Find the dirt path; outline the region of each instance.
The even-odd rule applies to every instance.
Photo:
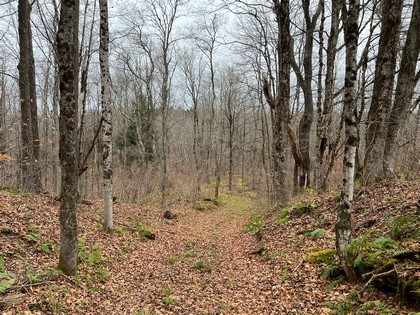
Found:
[[[286,283],[282,269],[283,265],[255,253],[261,246],[252,233],[244,233],[244,226],[259,209],[258,200],[250,197],[225,194],[221,199],[222,205],[215,206],[212,202],[179,202],[172,209],[179,217],[174,220],[163,220],[161,211],[156,206],[115,204],[115,228],[112,234],[103,231],[101,225],[101,204],[97,203],[79,205],[79,259],[78,276],[70,278],[56,273],[58,235],[58,203],[45,197],[25,195],[2,195],[4,226],[13,231],[11,235],[3,234],[1,246],[7,271],[18,277],[17,284],[6,298],[12,298],[13,307],[7,301],[6,308],[0,305],[0,311],[6,310],[6,314],[130,314],[138,315],[169,314],[300,314],[303,312],[293,312],[292,298],[298,301],[300,297],[292,294],[291,285]],[[140,229],[149,226],[156,234],[156,240],[148,240],[141,236]],[[35,239],[22,238],[17,235],[32,235]],[[33,211],[34,207],[44,211]]]
[[[79,264],[77,277],[67,277],[57,272],[59,233],[58,228],[58,203],[48,197],[25,194],[18,195],[3,193],[0,197],[0,255],[3,260],[0,267],[6,278],[15,280],[5,295],[0,295],[0,314],[131,314],[136,315],[169,314],[230,314],[234,315],[261,314],[333,314],[327,304],[337,309],[346,305],[345,297],[361,289],[361,285],[352,286],[344,282],[320,279],[320,264],[307,263],[307,255],[321,250],[334,248],[334,198],[323,208],[311,215],[297,215],[286,223],[279,223],[277,213],[259,221],[254,219],[265,209],[252,196],[223,194],[218,206],[209,201],[179,201],[170,209],[179,216],[174,220],[163,219],[161,211],[153,204],[115,204],[115,227],[111,234],[102,230],[102,207],[100,203],[87,203],[79,206]],[[390,297],[372,289],[358,303],[370,303],[379,311],[368,314],[385,314],[379,301],[387,301]],[[258,226],[264,220],[261,242],[252,233],[244,233],[244,227],[253,221]],[[156,235],[156,240],[147,240],[141,233],[150,228]],[[310,232],[318,227],[322,227],[322,236],[312,237]],[[411,314],[409,310],[401,308],[398,312],[389,312],[386,314]],[[415,186],[413,196],[418,196],[418,190]],[[255,253],[264,247],[264,252]],[[400,195],[401,188],[394,195]],[[397,308],[394,300],[393,309]]]
[[[147,314],[280,314],[285,308],[284,298],[287,294],[282,287],[271,264],[252,252],[259,248],[256,239],[251,233],[244,233],[244,226],[255,209],[251,199],[241,199],[241,204],[234,204],[239,200],[228,200],[224,206],[204,211],[200,211],[187,207],[177,209],[178,219],[171,221],[159,221],[156,231],[157,240],[137,243],[129,252],[119,257],[114,269],[110,277],[101,289],[101,296],[106,296],[110,303],[102,301],[108,311],[110,307],[114,312],[132,314],[143,311]]]

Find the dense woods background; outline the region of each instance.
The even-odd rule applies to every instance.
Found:
[[[9,0],[0,4],[1,110],[0,141],[1,147],[0,176],[3,187],[14,187],[33,192],[47,192],[59,196],[61,236],[60,268],[67,274],[74,274],[77,257],[76,203],[79,198],[95,199],[103,195],[105,202],[105,228],[112,228],[112,200],[133,201],[152,195],[158,197],[167,218],[174,216],[167,208],[175,200],[188,199],[204,192],[217,198],[220,188],[257,191],[279,208],[292,196],[309,188],[321,193],[333,189],[342,192],[337,214],[336,247],[348,280],[355,281],[353,259],[346,249],[351,243],[351,216],[354,186],[369,184],[388,178],[418,178],[420,169],[419,136],[420,115],[419,102],[420,1],[375,0],[321,1],[214,1],[207,3],[180,0],[135,2],[70,0],[59,3],[54,0]]]
[[[110,1],[111,43],[109,48],[112,97],[114,160],[114,196],[121,200],[141,199],[143,195],[165,189],[173,196],[184,196],[199,192],[204,183],[215,185],[215,175],[219,172],[230,188],[237,186],[257,190],[263,195],[274,196],[272,179],[277,165],[273,158],[273,128],[277,114],[267,103],[263,90],[263,76],[276,98],[283,92],[277,89],[281,59],[279,55],[278,36],[281,26],[275,12],[276,1],[216,3],[206,5],[193,1],[145,1],[129,4]],[[304,185],[321,191],[340,186],[343,149],[343,114],[345,59],[341,4],[321,1],[290,1],[290,40],[293,51],[290,62],[290,97],[284,117],[286,127],[280,130],[285,143],[284,172],[287,197]],[[59,98],[56,37],[59,15],[58,3],[54,1],[34,1],[21,8],[27,15],[18,17],[27,20],[26,29],[18,33],[17,0],[1,4],[1,135],[2,155],[1,184],[30,189],[27,171],[35,171],[33,188],[58,194],[60,183],[58,153],[58,102]],[[415,178],[419,173],[419,131],[417,50],[414,60],[414,76],[412,82],[410,98],[406,100],[398,96],[397,79],[402,80],[404,59],[413,7],[413,1],[368,1],[360,3],[359,40],[357,59],[357,171],[364,183],[373,179],[384,152],[388,152],[387,131],[395,137],[397,152],[392,171],[400,177]],[[100,137],[95,137],[101,124],[99,56],[99,8],[96,1],[81,1],[79,21],[80,75],[78,109],[78,161],[80,168],[86,168],[80,179],[80,192],[83,197],[96,198],[102,194]],[[18,80],[29,66],[34,67],[34,77],[27,80]],[[30,89],[32,94],[25,96],[19,94],[19,83]],[[28,66],[19,60],[19,51],[28,55]],[[394,116],[399,128],[391,130]],[[372,142],[383,148],[374,152]],[[384,10],[397,10],[391,14],[384,14]],[[28,152],[33,142],[34,153]],[[402,28],[395,27],[396,19]],[[393,50],[391,56],[384,49]]]

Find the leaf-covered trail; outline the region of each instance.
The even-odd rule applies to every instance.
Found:
[[[236,204],[231,196],[224,206],[204,211],[200,211],[187,207],[177,209],[178,219],[170,221],[159,221],[155,230],[158,238],[154,241],[142,242],[134,245],[131,251],[119,257],[117,265],[122,266],[112,273],[107,283],[113,283],[111,289],[103,288],[107,293],[114,311],[132,313],[141,309],[150,313],[174,314],[278,314],[287,305],[284,300],[285,295],[271,265],[252,252],[259,248],[257,242],[252,234],[244,232],[244,227],[253,211],[252,200],[241,198],[240,204]]]
[[[361,289],[361,285],[351,286],[344,282],[320,279],[320,264],[309,263],[307,257],[311,253],[334,249],[334,235],[335,201],[333,196],[317,196],[315,201],[301,200],[297,204],[303,204],[311,214],[299,214],[298,207],[285,220],[276,213],[258,218],[266,210],[259,199],[251,195],[225,194],[215,203],[211,201],[179,201],[169,209],[178,215],[175,220],[164,220],[161,210],[153,204],[115,204],[115,228],[111,234],[102,230],[102,206],[100,202],[80,204],[78,212],[79,230],[79,257],[78,276],[70,278],[58,273],[56,269],[59,242],[58,203],[48,196],[0,192],[0,256],[5,260],[0,266],[4,279],[14,281],[5,294],[0,296],[0,314],[132,314],[136,315],[169,314],[227,314],[231,315],[262,314],[333,314],[325,302],[342,303],[346,296]],[[385,207],[390,211],[417,214],[419,184],[399,183],[392,192],[387,188],[372,190],[373,197],[356,199],[357,214],[355,221],[360,226],[375,213],[366,215],[367,211]],[[358,304],[385,301],[398,311],[387,314],[411,314],[408,308],[398,308],[396,300],[372,289],[359,299]],[[157,235],[153,241],[143,236],[149,229]],[[262,241],[258,241],[254,234],[260,228]],[[244,233],[245,227],[256,227],[251,233]],[[371,200],[380,200],[380,204],[371,204]],[[379,217],[376,225],[383,226]],[[313,203],[320,204],[324,206],[312,207]],[[383,314],[379,310],[370,314]]]
[[[318,288],[325,286],[313,267],[300,263],[303,253],[295,243],[296,232],[282,231],[284,243],[276,241],[269,254],[261,255],[255,253],[263,246],[270,245],[265,238],[263,244],[258,242],[253,233],[244,233],[244,228],[250,218],[259,212],[260,200],[244,195],[223,195],[219,207],[210,201],[179,202],[170,209],[179,216],[174,220],[165,220],[157,206],[149,205],[115,204],[115,230],[111,233],[104,232],[101,225],[102,217],[102,203],[79,204],[78,216],[79,226],[79,257],[78,276],[71,278],[58,274],[55,270],[58,259],[59,232],[58,215],[59,204],[49,197],[38,195],[0,193],[2,228],[0,250],[5,259],[6,272],[17,280],[6,295],[0,298],[0,310],[8,314],[26,313],[45,314],[253,314],[323,314],[322,306],[325,296],[319,300]],[[156,240],[148,240],[141,235],[144,228],[150,228],[156,235]]]

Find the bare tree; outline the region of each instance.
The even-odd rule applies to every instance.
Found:
[[[239,84],[240,82],[238,72],[236,72],[230,67],[223,76],[221,84],[220,100],[223,108],[223,113],[226,123],[228,135],[227,143],[228,153],[228,187],[230,192],[233,187],[234,161],[235,161],[234,157],[235,143],[235,135],[238,129],[241,101],[239,97],[241,92]]]
[[[6,101],[6,80],[5,75],[3,70],[4,68],[4,60],[1,60],[0,69],[0,123],[0,155],[3,155],[7,153],[7,150],[5,140],[6,136],[5,127]],[[0,166],[2,163],[1,161]]]
[[[42,105],[42,119],[40,119],[40,131],[44,131],[41,137],[41,159],[43,156],[42,172],[43,176],[43,188],[58,194],[60,180],[58,155],[57,155],[59,143],[59,124],[58,120],[59,112],[59,78],[57,66],[56,45],[56,40],[55,36],[57,32],[59,19],[59,7],[56,0],[50,0],[48,1],[33,1],[33,20],[32,25],[35,31],[33,36],[34,42],[38,47],[38,55],[44,56],[44,61],[40,62],[38,68],[42,69],[42,75],[37,78],[41,81],[37,83],[40,87],[38,94],[41,95],[40,102]]]
[[[216,179],[215,184],[215,198],[218,199],[221,171],[221,155],[223,143],[221,132],[217,133],[216,104],[216,85],[215,80],[216,72],[214,59],[216,50],[219,45],[217,39],[221,24],[220,20],[215,13],[209,22],[206,21],[204,26],[202,34],[193,37],[197,40],[198,47],[208,60],[210,73],[209,80],[209,92],[208,101],[210,109],[210,115],[206,122],[208,129],[208,140],[203,144],[205,151],[205,171],[206,177],[208,177],[211,163],[214,158],[215,174]]]
[[[266,101],[275,102],[277,95],[278,66],[278,61],[277,56],[279,47],[278,40],[278,28],[272,23],[272,19],[270,13],[274,12],[273,7],[269,7],[262,3],[239,1],[234,1],[237,5],[233,11],[241,16],[243,33],[239,33],[239,43],[241,48],[239,52],[241,56],[240,66],[255,73],[256,83],[256,91],[261,113],[260,117],[261,121],[261,161],[264,169],[262,173],[266,175],[266,183],[267,193],[270,198],[274,200],[276,195],[276,191],[273,187],[274,177],[272,158],[267,159],[266,155],[273,157],[273,144],[270,129],[273,125],[269,121],[269,115],[265,109],[264,102],[264,96]]]
[[[83,17],[83,21],[81,27],[81,35],[79,51],[80,61],[80,88],[78,104],[78,113],[79,117],[78,126],[78,159],[80,174],[81,175],[87,170],[88,166],[86,163],[90,154],[89,149],[86,150],[85,146],[86,141],[84,141],[86,135],[85,131],[86,123],[86,118],[85,120],[87,110],[86,105],[88,97],[88,83],[89,75],[91,74],[90,69],[91,62],[94,49],[93,45],[96,4],[96,0],[93,0],[93,12],[90,23],[90,29],[88,26],[88,11],[90,3],[89,0],[85,2]],[[79,187],[82,192],[83,190],[84,182],[82,176]]]
[[[401,17],[403,2],[402,0],[384,0],[382,6],[382,24],[379,45],[379,49],[376,63],[374,84],[370,109],[368,115],[368,127],[366,137],[366,144],[364,170],[363,170],[365,182],[373,182],[382,178],[382,166],[387,126],[386,124],[392,103],[393,91],[399,34],[400,33]]]
[[[205,158],[206,162],[206,170],[205,168],[206,177],[208,177],[211,164],[214,156],[217,155],[217,144],[215,130],[215,114],[216,91],[215,82],[215,74],[214,55],[219,44],[217,42],[217,37],[220,30],[221,23],[217,15],[213,15],[209,22],[205,22],[203,34],[196,37],[198,44],[198,48],[201,50],[208,60],[210,73],[210,92],[209,101],[210,111],[210,115],[207,122],[208,130],[208,138],[205,144],[204,144],[206,152]],[[214,162],[217,164],[217,157]]]
[[[290,22],[290,5],[288,0],[273,0],[273,9],[275,14],[278,27],[277,42],[278,78],[278,82],[276,82],[275,97],[272,92],[269,81],[264,78],[263,88],[266,99],[271,109],[272,129],[273,134],[272,139],[273,178],[274,194],[274,199],[279,206],[287,199],[286,166],[287,134],[289,119],[290,85],[291,51]]]
[[[350,0],[348,7],[344,1],[342,2],[343,6],[342,8],[343,12],[342,16],[344,28],[344,37],[346,49],[345,97],[344,102],[345,142],[345,150],[343,164],[343,185],[340,204],[337,209],[337,221],[335,226],[336,236],[336,248],[342,265],[349,282],[355,282],[357,278],[353,264],[355,259],[354,255],[349,249],[351,242],[352,229],[351,216],[353,202],[356,147],[358,142],[357,133],[356,115],[357,107],[357,90],[356,86],[357,74],[357,49],[359,34],[358,26],[359,16],[359,0]]]
[[[78,49],[78,32],[79,0],[68,0],[62,2],[61,6],[59,23],[57,35],[57,58],[59,70],[60,82],[60,116],[59,120],[60,136],[60,145],[59,152],[61,167],[60,225],[60,244],[59,267],[66,275],[75,275],[77,266],[77,216],[78,183],[79,173],[77,159],[77,133],[78,111],[78,70],[79,66]]]
[[[418,58],[420,51],[420,0],[415,0],[413,6],[410,24],[405,44],[403,50],[393,106],[388,121],[388,127],[385,144],[383,170],[385,176],[395,176],[395,168],[398,149],[398,133],[406,120],[412,100],[416,84],[419,78],[419,72],[416,73],[416,66],[418,62]]]
[[[35,65],[33,53],[32,34],[31,29],[30,18],[31,6],[28,0],[20,0],[18,4],[19,38],[20,55],[18,68],[19,70],[19,84],[21,108],[21,122],[22,148],[22,159],[21,163],[22,181],[22,186],[24,190],[33,191],[42,191],[39,164],[39,149],[40,145],[38,127],[37,103],[36,100]]]
[[[201,193],[202,169],[203,169],[202,165],[203,161],[202,156],[202,149],[203,145],[200,134],[199,117],[199,104],[202,92],[202,85],[204,68],[202,63],[202,59],[197,60],[192,51],[190,52],[185,52],[183,62],[181,66],[184,73],[185,81],[188,95],[192,103],[193,127],[193,152],[195,167],[196,185],[195,189],[197,194]]]
[[[305,25],[305,40],[303,56],[303,65],[304,73],[303,75],[293,55],[292,58],[292,63],[293,69],[296,74],[299,84],[303,91],[304,97],[304,112],[299,124],[299,144],[302,160],[301,165],[302,171],[299,182],[301,187],[305,187],[310,186],[311,161],[310,156],[310,135],[313,118],[314,105],[312,89],[313,73],[313,53],[315,28],[320,15],[323,4],[323,1],[319,1],[316,11],[312,17],[310,13],[311,0],[302,0],[302,4],[304,13]]]
[[[162,118],[162,135],[161,140],[162,158],[161,203],[162,210],[166,209],[166,202],[168,191],[168,180],[169,174],[168,170],[169,148],[169,128],[168,117],[171,95],[171,77],[173,62],[171,54],[175,41],[172,35],[174,24],[179,15],[179,8],[183,1],[179,0],[163,1],[165,0],[153,1],[148,1],[148,14],[150,21],[154,24],[161,54],[161,59],[159,63],[159,69],[161,74],[160,91],[160,102]]]
[[[134,77],[130,86],[124,86],[125,93],[126,95],[128,90],[133,89],[131,102],[132,106],[129,113],[123,113],[123,116],[130,121],[129,128],[134,128],[137,139],[135,141],[139,148],[139,154],[147,165],[155,160],[156,151],[155,147],[156,137],[155,115],[156,117],[155,93],[154,86],[156,73],[155,60],[156,57],[153,48],[153,44],[143,32],[142,27],[134,23],[131,31],[131,35],[136,46],[138,45],[140,49],[139,55],[135,57],[130,56],[128,52],[121,53],[121,58],[124,64],[124,70],[129,73],[125,74]]]
[[[104,229],[110,229],[113,227],[113,195],[112,148],[112,121],[111,98],[110,78],[109,67],[109,37],[108,14],[108,0],[99,0],[100,10],[100,57],[101,79],[101,93],[102,113],[103,125],[102,123],[103,160],[104,200]]]
[[[331,23],[327,45],[326,58],[327,58],[324,91],[324,97],[322,113],[318,116],[318,162],[319,174],[317,187],[319,192],[326,192],[328,177],[331,169],[330,162],[335,160],[335,145],[333,145],[339,141],[333,141],[332,126],[332,116],[334,99],[335,79],[334,81],[335,74],[338,36],[340,32],[339,27],[340,19],[339,19],[341,7],[339,1],[332,1],[331,16]]]

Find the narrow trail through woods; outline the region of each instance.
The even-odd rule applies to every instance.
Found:
[[[142,309],[152,313],[175,314],[279,314],[285,297],[281,284],[277,281],[270,264],[254,253],[258,248],[257,240],[252,234],[244,233],[244,226],[255,211],[255,203],[249,198],[237,199],[231,195],[224,206],[204,211],[199,211],[191,208],[177,209],[178,219],[171,221],[160,221],[160,225],[156,229],[157,239],[151,242],[135,244],[132,250],[119,258],[122,268],[114,272],[108,282],[114,284],[107,295],[116,308],[129,313],[127,306],[131,305],[136,309],[141,303]],[[121,292],[126,292],[126,296],[121,296]]]
[[[173,220],[164,219],[161,211],[154,200],[138,200],[131,204],[115,203],[115,227],[111,233],[102,229],[102,202],[84,202],[78,206],[79,240],[79,254],[78,275],[69,277],[57,272],[59,237],[58,220],[59,204],[47,196],[2,192],[0,196],[0,266],[7,282],[13,280],[6,293],[0,296],[0,314],[122,314],[145,315],[169,314],[216,315],[312,314],[316,315],[335,314],[331,307],[336,309],[348,302],[347,298],[362,288],[363,284],[351,285],[339,279],[323,279],[320,275],[327,263],[310,261],[309,257],[334,250],[334,226],[336,197],[318,196],[294,201],[280,212],[271,212],[262,199],[250,193],[225,193],[216,201],[208,199],[178,200],[169,207],[178,217]],[[357,227],[364,227],[367,220],[375,219],[376,239],[383,240],[390,215],[417,217],[419,183],[401,182],[361,191],[356,200],[354,222]],[[387,314],[411,314],[412,309],[398,307],[397,301],[390,295],[371,288],[353,306],[374,306],[379,311],[368,314],[381,314],[383,300],[395,309]],[[414,237],[412,242],[402,244],[408,250],[417,250],[418,242]],[[356,237],[370,231],[356,229]],[[147,233],[151,233],[156,237],[148,240]]]

